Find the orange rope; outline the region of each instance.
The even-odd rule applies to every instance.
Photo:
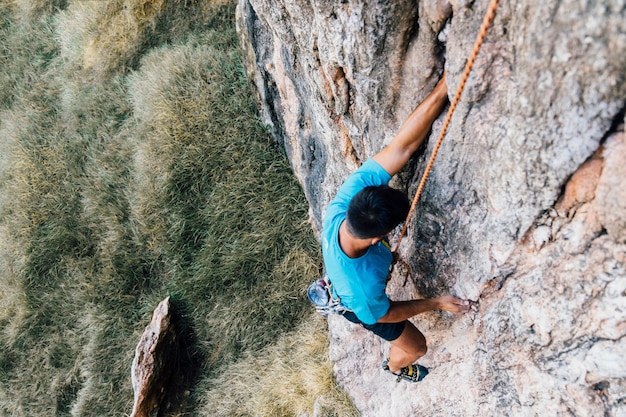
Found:
[[[399,249],[401,242],[407,231],[409,221],[413,214],[418,201],[423,191],[427,179],[429,175],[440,147],[448,128],[454,111],[457,105],[473,66],[490,26],[494,19],[497,6],[499,0],[491,0],[475,43],[466,65],[458,88],[454,98],[451,103],[448,111],[441,131],[418,187],[404,225],[397,242],[396,251]]]

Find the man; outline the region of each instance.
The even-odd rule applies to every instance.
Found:
[[[366,162],[346,180],[326,210],[323,227],[323,254],[327,276],[332,283],[333,295],[340,298],[342,305],[349,310],[343,314],[347,320],[361,325],[391,343],[389,358],[383,362],[383,369],[396,375],[398,380],[403,379],[413,382],[419,381],[428,373],[427,369],[414,363],[427,352],[425,336],[407,319],[420,313],[438,309],[454,312],[468,312],[470,302],[450,296],[428,299],[398,302],[389,300],[385,291],[392,255],[385,236],[404,221],[409,209],[408,199],[403,193],[388,186],[388,182],[406,163],[423,142],[447,100],[447,89],[444,76],[426,99],[413,111],[389,145]]]

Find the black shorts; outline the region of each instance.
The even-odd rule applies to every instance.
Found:
[[[343,315],[346,319],[354,323],[359,324],[366,329],[372,332],[385,340],[390,341],[396,340],[403,332],[405,327],[406,321],[401,322],[397,323],[377,323],[370,325],[364,323],[360,321],[354,313],[350,311],[346,311]]]

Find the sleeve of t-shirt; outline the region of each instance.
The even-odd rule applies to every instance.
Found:
[[[362,166],[349,176],[339,189],[333,202],[334,203],[347,207],[350,201],[359,191],[368,186],[386,185],[390,181],[391,177],[384,169],[382,166],[372,159],[368,159]]]

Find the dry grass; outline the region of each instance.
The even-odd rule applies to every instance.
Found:
[[[25,23],[29,21],[35,20],[42,16],[53,14],[54,12],[63,7],[67,2],[67,0],[11,0],[8,4],[13,7],[15,11],[14,15],[23,22]]]
[[[66,55],[72,62],[74,71],[80,70],[99,78],[105,78],[137,67],[143,54],[161,44],[169,42],[178,37],[185,37],[199,26],[223,21],[235,5],[229,0],[199,1],[177,0],[126,0],[92,1],[78,0],[69,3],[67,10],[58,17],[59,40]]]
[[[137,58],[139,52],[155,33],[158,20],[163,16],[165,0],[114,0],[105,2],[86,2],[80,3],[80,17],[77,13],[73,15],[86,20],[85,24],[90,30],[87,34],[86,43],[83,50],[83,59],[82,66],[89,71],[95,71],[101,75],[122,69],[126,66],[132,65]]]
[[[176,364],[178,373],[189,373],[181,382],[191,393],[186,403],[170,409],[172,415],[189,413],[213,415],[210,410],[219,409],[222,415],[290,416],[313,412],[315,402],[324,415],[353,415],[350,403],[334,386],[323,321],[312,316],[303,291],[320,267],[319,249],[307,222],[308,207],[282,152],[259,123],[242,70],[230,2],[96,1],[49,1],[0,3],[0,331],[0,416],[120,416],[129,413],[132,401],[129,371],[135,345],[157,302],[171,295],[187,345],[186,357]],[[251,369],[256,378],[249,384],[245,376]]]
[[[290,329],[296,317],[301,317],[307,307],[302,290],[307,278],[318,273],[319,263],[317,246],[305,221],[308,211],[284,158],[254,118],[237,54],[226,53],[207,46],[224,41],[223,33],[214,41],[195,39],[183,47],[159,49],[144,60],[141,71],[131,78],[129,93],[133,100],[137,124],[136,171],[132,204],[133,217],[141,220],[136,227],[146,239],[146,247],[165,260],[160,267],[174,298],[187,300],[202,319],[202,325],[196,326],[207,372],[217,373],[222,365],[236,359],[246,350],[261,348],[274,340],[280,332],[273,329]]]
[[[224,373],[210,382],[201,413],[203,415],[219,417],[284,416],[295,416],[314,413],[310,405],[315,404],[319,416],[354,416],[358,415],[350,405],[345,393],[337,389],[334,383],[332,365],[327,356],[328,340],[325,336],[326,321],[317,315],[311,317],[291,332],[284,335],[275,343],[257,352],[247,354],[243,359],[228,366]],[[229,385],[228,391],[222,388]]]

